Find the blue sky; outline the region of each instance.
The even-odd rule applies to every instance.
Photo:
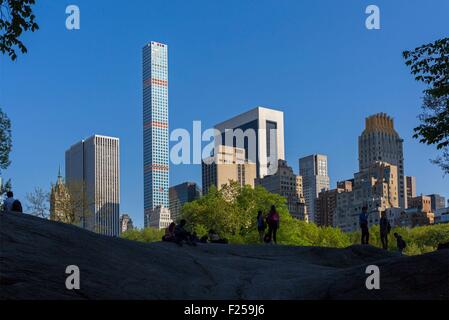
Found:
[[[396,129],[404,139],[405,173],[417,177],[418,193],[438,193],[449,197],[449,176],[444,177],[440,169],[428,161],[438,155],[433,147],[420,144],[412,136],[420,109],[422,85],[414,81],[402,60],[401,52],[449,34],[449,2],[444,0],[422,1],[405,0],[385,1],[348,0],[344,1],[255,0],[129,1],[84,0],[62,1],[39,0],[35,8],[40,31],[22,37],[30,52],[13,63],[4,57],[0,58],[0,105],[12,120],[14,150],[11,155],[12,165],[2,173],[4,178],[12,178],[15,194],[22,199],[37,186],[48,188],[56,178],[59,165],[64,166],[64,152],[72,144],[95,133],[120,137],[121,144],[121,212],[128,212],[140,227],[143,223],[141,47],[152,40],[169,44],[169,93],[170,127],[192,129],[192,120],[201,120],[205,128],[259,105],[276,108],[285,112],[286,158],[297,173],[299,157],[315,153],[328,154],[332,187],[339,180],[351,178],[358,168],[357,155],[357,138],[363,129],[365,116],[383,111],[394,117]],[[201,168],[197,165],[171,166],[170,185],[189,180],[201,183]],[[81,12],[81,30],[69,32],[65,27],[65,8],[70,4],[78,5]],[[381,30],[365,29],[365,8],[370,4],[379,5],[381,12]]]

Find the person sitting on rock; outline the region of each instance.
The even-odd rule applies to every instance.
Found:
[[[194,243],[199,243],[200,241],[200,240],[196,232],[193,232],[191,236],[191,241]]]
[[[162,241],[170,242],[174,242],[175,240],[175,229],[176,225],[173,221],[165,230],[165,234],[162,238]]]
[[[208,235],[210,243],[228,244],[226,243],[228,243],[227,239],[222,239],[212,228],[210,231],[209,229]]]
[[[178,225],[176,225],[175,230],[175,241],[178,245],[182,246],[182,244],[184,241],[188,244],[190,245],[194,245],[196,244],[192,241],[192,237],[189,232],[185,230],[186,220],[182,219]]]
[[[12,212],[19,213],[23,213],[23,210],[21,202],[17,199],[13,202],[12,207]]]
[[[403,254],[403,251],[406,247],[406,243],[403,239],[401,235],[397,233],[394,233],[394,237],[396,238],[397,242],[397,248],[401,255]]]
[[[3,205],[3,210],[6,212],[10,212],[12,211],[12,207],[14,202],[15,201],[14,196],[12,191],[8,191],[6,195],[8,197],[4,200]]]

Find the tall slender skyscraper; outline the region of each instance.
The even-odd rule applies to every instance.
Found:
[[[365,129],[359,137],[359,170],[362,171],[368,169],[377,161],[385,162],[397,166],[398,175],[397,180],[399,205],[402,209],[407,207],[407,200],[405,184],[404,169],[403,146],[403,140],[395,130],[393,119],[384,113],[379,113],[366,118],[366,125]]]
[[[149,226],[150,217],[156,209],[169,208],[169,148],[168,125],[168,49],[167,45],[156,42],[151,42],[143,47],[143,131],[144,199],[144,223],[145,227]]]
[[[119,148],[119,138],[95,135],[85,140],[83,140],[72,146],[67,150],[65,155],[66,165],[66,180],[71,199],[77,207],[79,217],[76,219],[83,228],[103,234],[113,236],[119,236],[120,173]]]
[[[310,222],[316,222],[315,218],[317,199],[320,192],[330,189],[330,180],[328,174],[327,159],[326,155],[315,154],[299,159],[299,168],[300,174],[303,178],[303,191],[309,219]]]

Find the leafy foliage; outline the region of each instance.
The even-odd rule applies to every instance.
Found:
[[[23,32],[29,30],[33,32],[39,29],[39,27],[35,21],[35,16],[32,11],[32,7],[35,3],[35,0],[0,0],[0,50],[3,54],[7,53],[12,60],[17,59],[16,47],[23,53],[27,53],[27,49],[21,40],[19,39]]]
[[[388,238],[388,249],[393,251],[397,250],[396,243],[396,239],[393,237],[395,232],[401,235],[406,242],[407,246],[404,252],[405,254],[410,255],[422,254],[436,250],[439,243],[444,243],[449,242],[449,224],[441,224],[437,225],[423,226],[414,228],[400,227],[393,227]],[[370,228],[370,244],[378,247],[382,247],[380,237],[379,225],[375,225]],[[360,243],[361,233],[357,231],[348,234],[351,243]]]
[[[147,228],[143,229],[136,229],[128,230],[121,235],[124,238],[130,240],[144,242],[156,242],[161,241],[161,239],[164,234],[164,230],[160,230],[155,228]]]
[[[443,156],[433,161],[441,167],[445,173],[449,173],[449,69],[449,38],[444,38],[431,43],[418,47],[411,51],[406,51],[402,53],[405,60],[405,64],[410,67],[412,73],[417,81],[422,82],[428,86],[424,91],[423,103],[422,107],[423,111],[419,118],[422,124],[414,129],[415,132],[414,137],[419,138],[421,143],[425,143],[431,145],[436,144],[437,149],[443,149]]]
[[[209,229],[214,229],[221,237],[226,238],[233,244],[255,244],[259,242],[256,217],[259,209],[266,214],[274,203],[280,216],[280,228],[278,234],[278,243],[286,245],[331,247],[341,248],[360,243],[360,232],[344,233],[339,228],[327,227],[319,227],[313,223],[309,223],[295,219],[288,213],[284,198],[276,194],[272,194],[262,187],[252,188],[248,186],[240,187],[237,183],[232,183],[219,190],[213,188],[203,197],[195,201],[185,204],[182,209],[182,215],[187,221],[187,227],[191,232],[195,231],[200,236],[206,234]],[[410,255],[423,253],[435,250],[439,243],[449,242],[449,224],[412,228],[393,228],[390,234],[389,243],[389,250],[396,250],[396,241],[392,233],[397,232],[402,235],[407,244],[405,253]],[[160,241],[164,231],[155,229],[147,228],[139,230],[135,229],[126,232],[121,236],[127,239],[146,242]],[[372,226],[370,230],[370,244],[381,247],[379,232],[379,226]]]
[[[12,147],[11,124],[10,120],[7,115],[3,112],[0,107],[0,169],[6,169],[10,164],[9,155],[11,151]]]

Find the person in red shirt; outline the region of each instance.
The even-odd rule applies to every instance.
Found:
[[[277,244],[277,239],[276,237],[279,226],[280,218],[275,206],[273,205],[272,204],[270,212],[268,213],[266,221],[267,221],[268,226],[269,230],[268,231],[269,238],[276,244]]]

